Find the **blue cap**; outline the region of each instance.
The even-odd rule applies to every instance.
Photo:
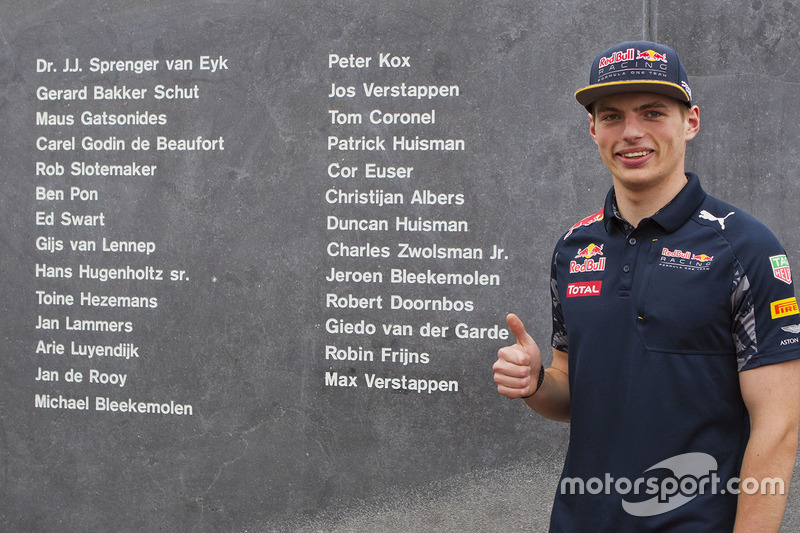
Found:
[[[589,78],[589,85],[577,91],[575,97],[577,101],[588,109],[600,98],[616,94],[630,92],[646,92],[660,94],[674,98],[691,106],[692,102],[692,95],[685,70],[676,52],[670,47],[652,42],[640,41],[621,43],[599,54],[595,59],[592,65]]]

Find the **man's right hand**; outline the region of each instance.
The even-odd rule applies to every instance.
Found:
[[[538,378],[542,363],[541,353],[533,338],[527,333],[521,320],[514,314],[509,314],[506,318],[510,330],[517,340],[516,344],[502,348],[498,352],[498,358],[493,366],[495,383],[500,394],[512,399],[529,396],[536,391]]]

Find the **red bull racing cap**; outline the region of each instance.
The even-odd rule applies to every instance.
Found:
[[[601,98],[615,94],[629,92],[645,92],[661,94],[673,98],[692,106],[692,95],[686,72],[675,50],[665,45],[644,41],[621,43],[599,54],[595,59],[592,65],[589,78],[589,85],[577,91],[574,98],[589,110],[594,102]]]

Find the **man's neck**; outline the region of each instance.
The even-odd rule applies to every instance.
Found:
[[[673,200],[688,182],[687,176],[683,175],[683,177],[670,180],[656,187],[651,187],[640,190],[633,190],[621,186],[614,179],[616,201],[621,216],[634,227],[638,227],[641,220],[652,216]]]

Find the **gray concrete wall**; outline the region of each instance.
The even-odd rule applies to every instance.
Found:
[[[521,315],[540,345],[547,346],[550,333],[548,267],[553,243],[573,222],[599,210],[611,181],[589,136],[586,114],[571,95],[587,81],[589,63],[599,51],[622,40],[657,39],[680,51],[703,119],[701,133],[690,145],[687,167],[700,175],[705,189],[762,219],[781,239],[794,265],[800,255],[798,191],[798,2],[684,2],[670,1],[338,1],[4,2],[0,8],[0,100],[1,138],[0,255],[0,389],[0,525],[16,531],[545,531],[568,436],[568,426],[544,420],[496,393],[490,367],[503,340],[458,336],[457,324],[492,328],[511,310]],[[330,216],[376,220],[407,216],[467,221],[470,231],[451,234],[327,230]],[[396,136],[464,139],[466,149],[455,152],[338,150],[327,139]],[[494,286],[391,284],[389,271],[400,269],[498,275]],[[66,89],[97,86],[149,89],[142,100],[52,100],[39,98],[38,88]],[[330,110],[365,116],[374,108],[392,112],[437,112],[432,125],[332,124]],[[363,85],[459,85],[459,96],[430,99],[375,99],[363,95]],[[459,390],[434,394],[367,388],[364,374],[457,382]],[[198,137],[225,139],[225,151],[135,151],[132,139]],[[96,398],[191,405],[192,415],[147,415],[97,410]],[[330,346],[428,354],[425,363],[343,361],[325,355]],[[71,162],[157,165],[153,176],[123,177],[68,175]],[[487,254],[480,260],[405,259],[399,244],[479,248]],[[346,192],[377,190],[405,195],[403,206],[332,204],[325,199],[332,188]],[[166,281],[81,278],[80,266],[165,270]],[[74,138],[125,139],[125,150],[41,150],[37,140]],[[136,346],[140,358],[101,358],[47,352],[52,345]],[[115,126],[80,123],[84,110],[93,114],[150,113],[166,116],[166,124]],[[89,59],[160,59],[160,69],[140,72],[90,72]],[[155,253],[71,250],[69,242],[106,240],[154,242]],[[472,311],[390,309],[391,294],[410,299],[473,303]],[[84,294],[157,298],[156,308],[105,307],[79,303]],[[346,258],[330,254],[330,242],[387,247],[387,257]],[[100,332],[66,330],[67,317],[128,323],[132,331]],[[411,178],[377,181],[363,177],[366,163],[415,167]],[[104,226],[48,225],[46,214],[104,214]],[[384,273],[382,284],[328,281],[331,270]],[[326,325],[329,320],[375,323],[376,334],[333,334]],[[327,294],[382,299],[383,306],[341,308],[327,304]],[[464,196],[461,204],[410,204],[414,190]],[[368,68],[329,68],[330,53],[374,58]],[[155,86],[198,88],[197,99],[154,99]],[[38,196],[73,187],[99,192],[94,202]],[[45,406],[43,396],[89,400],[86,410]],[[377,68],[379,52],[409,57],[409,67]],[[784,531],[800,526],[797,490],[792,489]],[[75,124],[35,125],[43,112],[74,116]],[[126,376],[126,386],[87,381],[92,371]],[[332,163],[360,168],[356,178],[329,177]],[[200,69],[199,57],[227,58],[227,70]],[[166,59],[193,58],[191,70],[166,70]],[[422,335],[427,323],[450,328],[440,339]],[[328,97],[332,85],[356,88],[354,97]],[[392,323],[412,326],[411,337],[381,331]],[[37,172],[37,163],[67,167],[63,176]],[[78,303],[47,304],[49,296],[73,295]],[[46,267],[73,270],[72,278],[46,274]],[[37,327],[43,318],[59,320],[59,329]],[[82,383],[66,381],[69,370],[86,375]],[[500,260],[487,258],[494,246],[505,249]],[[85,70],[70,72],[75,57]]]

